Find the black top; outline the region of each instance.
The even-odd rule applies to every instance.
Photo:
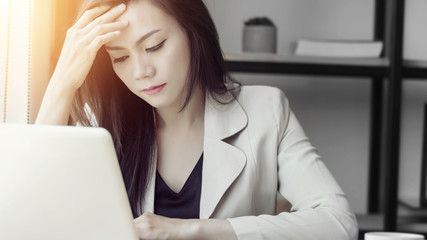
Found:
[[[156,174],[155,195],[154,210],[156,214],[172,218],[195,219],[199,218],[201,187],[202,176],[203,154],[202,154],[196,165],[179,193],[177,193],[170,189],[168,185],[164,181],[158,172]]]

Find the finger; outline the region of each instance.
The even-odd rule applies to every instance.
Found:
[[[120,31],[116,31],[112,32],[109,32],[103,35],[100,35],[98,36],[90,43],[89,48],[90,50],[94,51],[94,53],[98,51],[102,46],[103,45],[115,39],[120,33]]]
[[[87,36],[88,41],[90,42],[98,36],[106,34],[110,32],[119,31],[126,27],[128,25],[128,21],[119,21],[117,22],[109,23],[96,26]]]
[[[87,26],[82,30],[85,32],[89,32],[93,29],[99,25],[104,23],[108,23],[113,21],[118,18],[121,14],[123,14],[126,8],[126,6],[125,4],[121,4],[111,9],[107,12],[106,13],[99,16],[94,20],[87,24]]]
[[[102,5],[88,10],[84,12],[84,13],[77,21],[74,25],[75,28],[80,29],[85,27],[97,17],[104,13],[109,9],[111,8],[110,6],[106,5]]]

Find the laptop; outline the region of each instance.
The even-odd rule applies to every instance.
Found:
[[[15,124],[0,124],[0,239],[17,240],[39,239],[44,240],[67,240],[72,239],[87,240],[91,239],[114,240],[128,240],[138,239],[126,191],[111,136],[107,130],[100,128],[61,126],[50,126]]]

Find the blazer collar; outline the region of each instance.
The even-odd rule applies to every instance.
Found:
[[[200,202],[200,219],[208,219],[214,212],[216,207],[227,190],[240,174],[246,163],[246,158],[244,153],[240,150],[232,145],[227,143],[223,140],[237,134],[245,128],[248,122],[246,114],[238,102],[234,98],[229,92],[218,100],[231,102],[227,104],[221,104],[207,94],[205,105],[205,120],[204,155],[202,175],[202,192]],[[155,163],[149,184],[146,193],[143,208],[143,212],[154,212],[154,207],[155,181],[157,161],[157,154],[155,154]]]
[[[205,137],[208,137],[222,140],[232,136],[240,131],[246,127],[248,120],[245,112],[238,102],[234,98],[234,96],[228,92],[223,96],[216,97],[219,101],[230,102],[226,104],[222,104],[215,100],[211,95],[207,94],[205,105],[205,130]]]

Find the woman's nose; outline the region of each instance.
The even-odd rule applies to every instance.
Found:
[[[137,61],[135,64],[134,71],[134,77],[136,80],[140,80],[150,78],[154,76],[156,72],[154,66],[151,65],[146,62],[145,63],[141,61]]]

